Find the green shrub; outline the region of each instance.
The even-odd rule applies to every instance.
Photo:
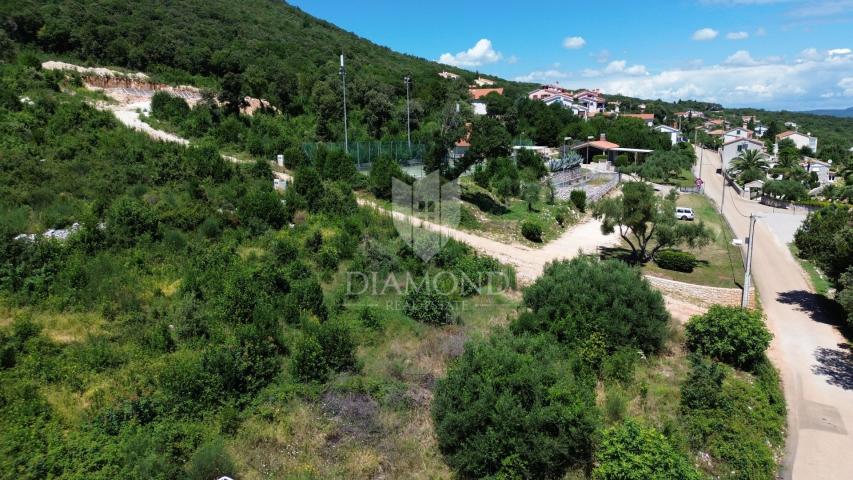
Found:
[[[519,331],[549,332],[565,343],[572,343],[586,339],[596,332],[603,335],[608,350],[612,351],[624,346],[653,353],[660,349],[668,332],[669,316],[660,293],[650,287],[637,269],[615,260],[602,261],[584,256],[569,260],[556,261],[546,265],[544,272],[523,294],[525,305],[532,310],[532,315],[514,323],[513,328]]]
[[[452,323],[454,319],[452,305],[447,295],[439,292],[433,291],[428,285],[415,288],[410,288],[405,295],[403,309],[404,313],[413,319],[420,322],[433,325],[440,325]]]
[[[714,305],[704,315],[694,316],[687,324],[685,330],[688,349],[740,368],[750,368],[762,359],[772,337],[764,323],[762,313],[757,310],[746,310],[736,307]]]
[[[431,410],[439,448],[449,465],[463,478],[558,478],[571,466],[588,462],[592,446],[591,437],[596,428],[597,416],[592,379],[574,378],[554,362],[560,355],[558,346],[546,338],[495,333],[489,340],[469,343],[461,357],[450,368],[445,378],[438,381]]]
[[[754,377],[748,374],[732,375],[725,365],[695,357],[687,378],[681,388],[682,420],[691,448],[710,453],[709,472],[713,478],[742,478],[768,480],[776,479],[778,450],[784,443],[783,429],[785,424],[786,410],[778,376],[774,368],[765,360],[756,365]]]
[[[607,161],[607,156],[602,154],[598,154],[600,155],[595,155],[592,157],[592,161],[595,162],[600,162]]]
[[[537,242],[538,243],[542,241],[542,237],[543,231],[542,226],[538,222],[531,220],[525,220],[521,226],[521,232],[524,237],[525,238],[533,242]]]
[[[560,227],[564,227],[569,219],[571,214],[569,210],[566,206],[560,205],[562,206],[557,207],[554,214],[556,221]]]
[[[673,250],[661,250],[655,254],[655,262],[659,267],[664,269],[688,273],[693,271],[697,263],[696,257],[692,253]]]
[[[336,372],[355,370],[357,366],[356,356],[355,355],[357,346],[350,329],[346,323],[339,319],[335,319],[322,323],[318,329],[316,335],[323,352],[324,361],[329,369]]]
[[[215,439],[200,446],[192,456],[187,466],[187,475],[190,480],[208,480],[215,479],[225,476],[233,476],[237,472],[234,464],[225,448],[224,443],[221,439]]]
[[[607,380],[616,381],[628,385],[633,381],[635,368],[635,363],[639,356],[634,348],[621,348],[616,351],[604,359],[601,369],[602,377]]]
[[[570,200],[573,205],[581,212],[585,211],[587,196],[585,190],[572,190],[570,194]]]
[[[631,418],[620,425],[612,427],[604,431],[599,445],[595,454],[596,464],[592,477],[595,480],[698,480],[702,478],[689,461],[674,448],[664,436],[653,428],[645,426]]]
[[[291,367],[294,375],[302,381],[307,382],[317,381],[320,382],[325,381],[328,377],[328,367],[325,360],[323,348],[318,340],[313,335],[307,334],[295,345]]]

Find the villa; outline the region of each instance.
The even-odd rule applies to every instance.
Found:
[[[681,141],[683,141],[680,130],[676,128],[666,125],[659,125],[654,127],[655,131],[669,135],[672,146]]]
[[[779,141],[786,139],[792,140],[798,149],[808,147],[813,152],[817,152],[817,138],[810,136],[810,133],[805,134],[795,131],[787,131],[777,135],[775,140],[777,145]],[[774,149],[778,151],[778,147]]]
[[[731,160],[739,156],[743,152],[749,150],[755,150],[764,151],[764,143],[758,140],[742,137],[730,140],[724,143],[722,149],[721,153],[724,171],[728,169]]]
[[[652,127],[654,124],[654,114],[648,113],[640,113],[636,114],[623,114],[620,116],[632,118],[637,118],[643,121],[648,127]]]

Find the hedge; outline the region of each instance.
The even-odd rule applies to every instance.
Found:
[[[660,268],[687,273],[692,272],[696,265],[697,261],[696,257],[692,253],[670,250],[662,250],[655,255],[655,262]]]
[[[521,228],[521,232],[524,237],[529,240],[537,243],[542,241],[542,227],[538,223],[533,221],[528,220],[523,222]]]

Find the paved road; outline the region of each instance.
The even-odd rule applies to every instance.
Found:
[[[853,437],[849,434],[853,426],[853,359],[843,337],[812,291],[804,273],[784,243],[790,239],[795,226],[803,216],[784,212],[737,197],[730,187],[725,190],[724,214],[738,237],[746,237],[749,219],[743,214],[757,213],[768,216],[768,220],[760,219],[756,226],[753,266],[754,279],[767,320],[774,337],[769,353],[771,359],[781,372],[788,409],[788,436],[784,478],[817,480],[822,479],[853,479]],[[718,203],[722,193],[722,177],[714,172],[721,165],[719,154],[705,150],[701,175],[705,182],[705,193]]]

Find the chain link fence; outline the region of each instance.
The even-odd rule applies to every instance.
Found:
[[[403,167],[414,167],[422,165],[427,149],[427,145],[420,143],[412,143],[410,147],[407,141],[354,141],[349,143],[349,154],[353,159],[359,171],[369,171],[371,165],[375,160],[384,155],[393,159]],[[345,151],[345,146],[343,142],[318,142],[314,143],[303,143],[303,153],[312,161],[321,147],[325,147],[329,151]]]

